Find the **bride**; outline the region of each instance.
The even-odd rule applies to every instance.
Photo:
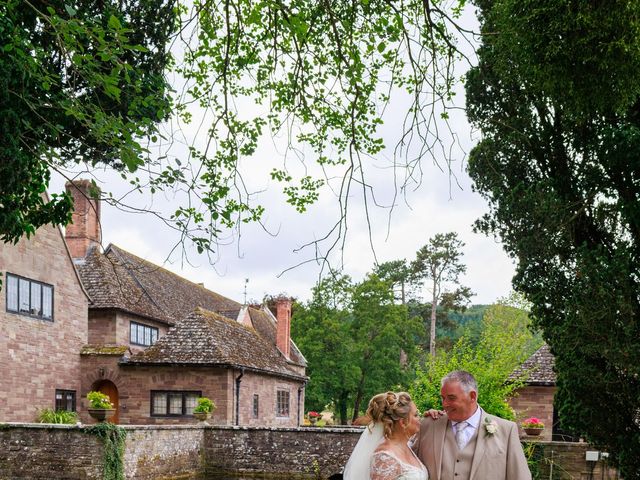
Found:
[[[366,415],[371,421],[361,436],[345,467],[343,476],[344,480],[428,480],[427,470],[409,447],[408,440],[420,430],[420,417],[416,407],[408,393],[402,392],[398,393],[387,392],[376,395],[370,400]]]

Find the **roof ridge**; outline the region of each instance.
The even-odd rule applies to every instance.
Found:
[[[121,253],[128,255],[151,267],[155,270],[161,270],[178,279],[183,282],[187,282],[195,287],[202,288],[208,292],[228,302],[232,302],[241,308],[244,305],[232,299],[211,290],[196,282],[194,282],[160,265],[154,263],[124,249],[112,243],[110,243],[108,248],[117,250]]]

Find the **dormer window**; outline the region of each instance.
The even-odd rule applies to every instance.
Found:
[[[130,343],[135,345],[144,346],[151,346],[157,341],[159,332],[158,328],[142,324],[135,322],[130,322]]]
[[[49,321],[53,321],[53,286],[48,284],[12,274],[6,273],[6,280],[7,285],[6,292],[6,309],[8,312],[38,318]]]

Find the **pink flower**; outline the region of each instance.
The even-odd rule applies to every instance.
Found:
[[[524,428],[544,428],[544,424],[539,418],[535,417],[530,417],[523,421],[521,425]]]

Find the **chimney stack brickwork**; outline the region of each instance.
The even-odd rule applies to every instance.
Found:
[[[290,357],[290,333],[291,311],[292,302],[290,298],[285,297],[281,297],[276,300],[277,337],[276,343],[278,348],[285,356],[288,360]]]
[[[65,238],[71,254],[72,258],[84,258],[90,247],[100,245],[101,241],[99,189],[95,191],[96,187],[92,185],[91,181],[86,179],[72,182],[67,182],[65,186],[68,194],[73,198],[74,208],[71,223],[66,226]]]

